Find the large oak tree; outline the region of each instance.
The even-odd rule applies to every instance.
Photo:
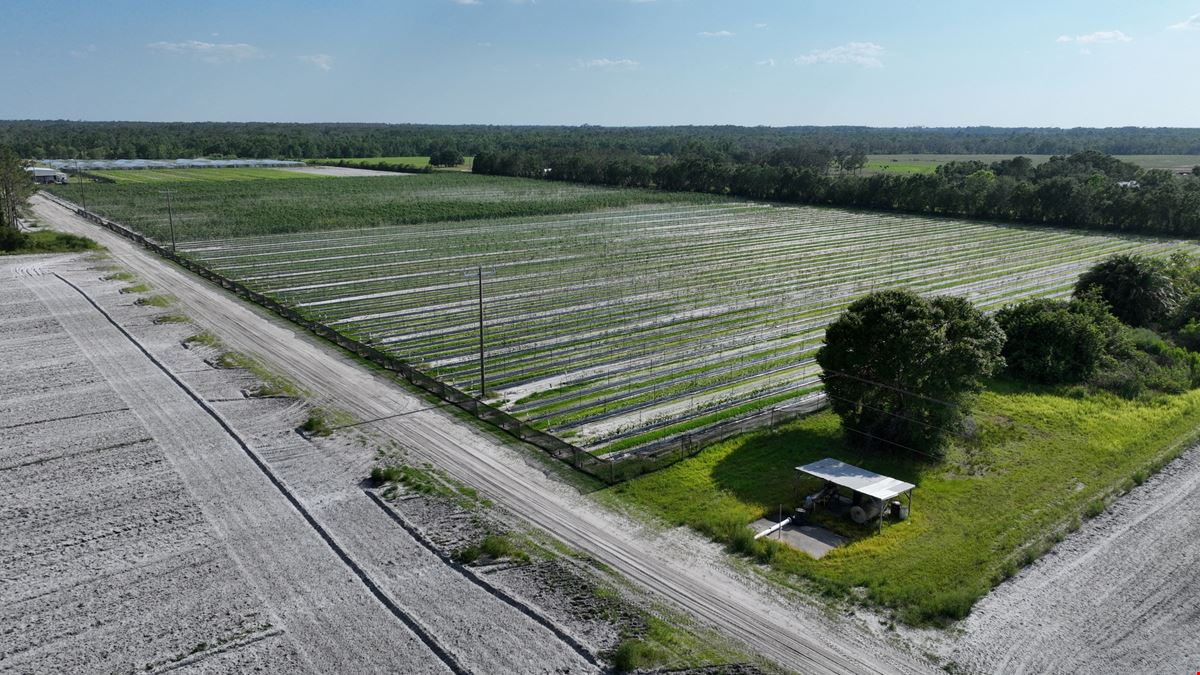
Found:
[[[878,291],[855,302],[826,330],[825,343],[815,358],[823,369],[822,378],[830,405],[841,418],[849,439],[883,451],[937,453],[947,434],[958,428],[971,395],[981,389],[980,379],[1003,367],[1001,351],[1005,338],[997,323],[960,297],[925,298],[907,290]]]

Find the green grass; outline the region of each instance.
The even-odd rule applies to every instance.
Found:
[[[45,253],[74,252],[97,250],[104,250],[101,246],[91,239],[70,234],[44,230],[23,234],[20,246],[14,250],[8,251],[0,249],[0,255],[40,254]]]
[[[1200,424],[1200,391],[1131,402],[1110,395],[1048,390],[1026,390],[1000,381],[981,396],[975,415],[979,430],[973,440],[955,441],[942,462],[932,463],[920,457],[871,454],[846,446],[836,417],[829,411],[785,425],[780,431],[753,433],[716,445],[677,465],[608,489],[608,499],[638,507],[673,524],[688,525],[771,566],[786,581],[802,577],[837,596],[861,586],[873,602],[896,609],[900,619],[913,624],[939,623],[964,616],[975,602],[1020,565],[1033,561],[1083,518],[1098,514],[1115,493],[1133,486],[1135,476],[1158,468],[1191,440]],[[843,523],[830,523],[853,541],[818,561],[788,547],[753,542],[745,525],[783,506],[789,510],[819,485],[796,480],[794,466],[830,456],[917,484],[911,517],[907,522],[887,525],[879,536]]]
[[[89,171],[92,175],[122,184],[160,185],[164,183],[221,182],[236,182],[262,180],[313,179],[321,176],[273,168],[211,168],[181,169],[137,170],[105,170]],[[68,190],[73,186],[78,192],[78,185],[66,186]],[[94,186],[90,185],[86,189],[90,192]]]
[[[314,231],[487,218],[565,214],[648,203],[707,203],[717,199],[700,195],[586,186],[452,172],[438,172],[385,181],[370,177],[303,180],[180,181],[172,183],[175,230],[179,241],[235,236]],[[90,209],[164,242],[170,238],[167,206],[159,184],[125,183],[89,185],[87,199]],[[67,199],[78,200],[76,186],[53,186],[48,189]]]
[[[169,295],[158,294],[141,298],[137,300],[137,304],[142,305],[163,308],[170,306],[174,302],[174,298]]]

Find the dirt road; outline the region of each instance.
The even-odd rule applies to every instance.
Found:
[[[587,552],[671,604],[751,648],[783,667],[806,673],[885,672],[929,672],[932,666],[880,641],[850,621],[833,621],[815,607],[783,601],[727,567],[718,548],[685,532],[658,532],[608,511],[552,477],[523,451],[508,447],[440,410],[430,410],[380,422],[376,426],[458,479],[476,487],[518,516],[554,535],[569,546]],[[252,355],[365,421],[427,407],[426,403],[393,383],[370,372],[325,345],[250,308],[232,296],[120,238],[81,219],[64,208],[39,197],[34,199],[36,213],[53,228],[90,236],[109,248],[114,258],[160,290],[177,296],[181,309],[195,321],[219,334],[231,348]]]

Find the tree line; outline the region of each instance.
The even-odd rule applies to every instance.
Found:
[[[1111,154],[1200,154],[1200,129],[1168,128],[1010,128],[988,127],[936,128],[811,127],[668,126],[648,127],[444,125],[335,123],[227,123],[93,122],[37,120],[0,121],[0,141],[26,158],[167,159],[195,156],[284,159],[425,156],[442,147],[467,155],[503,151],[560,150],[659,156],[679,156],[698,152],[714,154],[741,163],[761,154],[802,145],[810,147],[847,147],[866,154],[1069,154],[1091,149]]]
[[[739,161],[714,153],[697,152],[681,157],[650,157],[621,152],[517,151],[480,153],[474,160],[474,171],[480,173],[679,191],[707,192],[761,200],[872,209],[1039,224],[1182,236],[1200,235],[1200,175],[1177,175],[1167,170],[1148,170],[1094,150],[1055,156],[1040,165],[1023,156],[989,163],[976,160],[955,161],[940,165],[934,173],[861,175],[861,155],[853,151],[809,147],[777,150]]]

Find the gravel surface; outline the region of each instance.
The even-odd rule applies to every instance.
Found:
[[[730,570],[720,549],[690,533],[649,531],[632,520],[609,512],[554,477],[523,449],[517,450],[438,409],[377,422],[376,429],[398,440],[457,479],[474,486],[519,517],[559,538],[568,546],[586,552],[674,606],[786,668],[803,672],[930,672],[931,664],[878,640],[853,622],[831,620],[818,608],[785,600],[755,581]],[[360,419],[370,420],[427,407],[428,403],[321,344],[247,307],[232,296],[193,277],[123,239],[79,219],[65,209],[40,198],[34,200],[37,214],[56,228],[91,236],[109,248],[111,255],[156,287],[177,297],[183,312],[220,335],[231,348],[255,357],[309,389],[328,397]]]
[[[1194,448],[1116,502],[1108,511],[1085,524],[1046,555],[981,601],[961,626],[961,638],[944,643],[941,650],[969,672],[987,673],[1102,672],[1135,673],[1195,672],[1200,666],[1200,610],[1197,606],[1196,580],[1200,578],[1200,557],[1197,553],[1200,525],[1194,511],[1200,500],[1200,448]]]

